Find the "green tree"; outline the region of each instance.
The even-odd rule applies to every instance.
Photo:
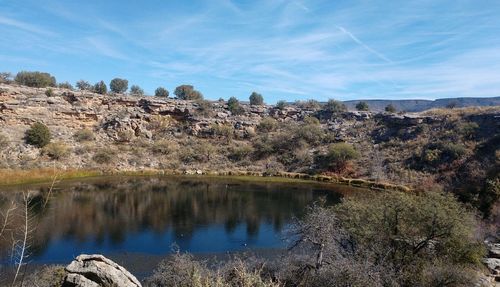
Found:
[[[264,100],[262,95],[256,92],[252,92],[252,93],[249,98],[250,104],[251,105],[262,105],[264,104]]]
[[[137,85],[132,85],[130,89],[130,94],[134,96],[143,96],[144,94],[144,90]]]
[[[394,113],[396,112],[396,108],[391,104],[390,104],[385,107],[385,111],[389,113]]]
[[[241,106],[239,102],[239,100],[234,97],[229,98],[229,99],[227,103],[228,107],[228,109],[231,113],[235,115],[239,115],[243,114],[244,110]]]
[[[168,90],[162,87],[158,87],[155,91],[155,96],[158,97],[168,98],[169,97],[169,93]]]
[[[51,138],[51,134],[50,131],[47,126],[42,123],[35,123],[26,131],[25,136],[25,142],[28,144],[41,148],[45,146],[50,143]]]
[[[371,282],[371,286],[471,286],[474,279],[474,267],[479,265],[484,252],[478,236],[474,215],[467,211],[452,195],[434,192],[410,193],[396,192],[392,191],[356,197],[347,197],[344,202],[331,208],[315,207],[295,228],[295,248],[304,248],[315,263],[316,274],[332,274],[327,271],[340,265],[366,266],[365,272],[371,273],[373,279],[380,282]],[[469,272],[468,276],[462,276],[464,272]],[[442,284],[444,277],[448,283]],[[335,283],[339,278],[331,279]]]
[[[345,104],[339,101],[333,99],[329,99],[327,103],[324,105],[325,110],[335,113],[348,111],[347,110],[347,108]]]
[[[87,81],[83,80],[80,80],[76,82],[76,87],[81,91],[91,91],[93,88],[91,84]]]
[[[347,143],[344,142],[340,143],[334,143],[329,146],[326,154],[320,155],[317,159],[318,165],[322,167],[337,172],[343,172],[347,166],[350,161],[359,157],[359,154],[353,146]]]
[[[187,100],[196,100],[203,99],[203,95],[198,91],[194,89],[195,88],[191,85],[182,85],[177,87],[176,88],[174,92],[174,93],[178,99]]]
[[[115,78],[111,80],[110,85],[110,90],[114,93],[124,93],[127,91],[128,87],[128,80],[119,78]]]
[[[107,87],[105,83],[101,79],[101,81],[95,84],[93,88],[93,91],[96,93],[101,94],[103,95],[107,93]]]
[[[367,103],[363,101],[361,101],[357,103],[356,106],[355,106],[358,111],[369,111],[369,107]]]
[[[32,72],[28,71],[22,71],[17,74],[15,78],[15,82],[21,85],[32,87],[42,88],[47,87],[56,87],[56,80],[53,76],[48,73],[40,72],[36,71]]]

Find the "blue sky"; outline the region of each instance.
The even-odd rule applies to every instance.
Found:
[[[411,98],[428,99],[467,96],[500,96],[500,0],[447,1],[433,0],[404,1],[394,0],[365,1],[320,0],[316,1],[244,0],[170,1],[110,1],[0,0],[0,71],[40,70],[50,72],[60,81],[75,82],[80,79],[96,82],[101,79],[108,83],[113,77],[122,77],[152,93],[157,86],[164,86],[170,91],[180,84],[192,84],[209,99],[235,97],[246,100],[253,90],[262,93],[267,102],[302,100],[313,98],[321,101],[333,98],[342,100],[361,99],[402,99]]]

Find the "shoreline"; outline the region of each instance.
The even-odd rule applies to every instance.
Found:
[[[301,173],[279,172],[272,175],[268,175],[263,172],[241,171],[218,172],[189,170],[184,171],[180,170],[133,170],[127,171],[83,170],[73,169],[58,171],[51,169],[40,169],[22,170],[0,169],[0,187],[11,187],[35,184],[44,184],[51,183],[55,179],[58,181],[65,181],[79,179],[108,177],[109,176],[174,176],[176,175],[188,177],[219,178],[232,178],[247,181],[286,182],[306,183],[315,182],[336,184],[378,190],[383,190],[409,192],[415,190],[407,186],[356,178],[347,178],[339,176],[313,175]]]

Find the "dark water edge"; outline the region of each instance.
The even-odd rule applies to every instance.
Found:
[[[181,252],[189,252],[198,257],[215,257],[221,259],[229,254],[245,252],[255,252],[262,256],[272,256],[284,250],[287,243],[283,241],[284,233],[291,222],[305,214],[308,206],[321,199],[330,205],[338,203],[343,197],[371,192],[363,189],[316,182],[266,181],[232,178],[223,178],[172,176],[115,177],[65,181],[57,184],[56,188],[51,194],[47,185],[28,185],[0,189],[0,210],[12,200],[20,201],[23,191],[32,194],[30,209],[31,224],[35,227],[31,237],[28,270],[47,264],[67,265],[73,258],[82,253],[99,253],[114,259],[139,277],[148,276],[159,261],[171,253],[173,243],[177,244]],[[13,262],[8,256],[9,241],[0,239],[0,264],[9,265]],[[22,226],[22,217],[18,213],[12,227]],[[42,207],[47,200],[47,207]]]

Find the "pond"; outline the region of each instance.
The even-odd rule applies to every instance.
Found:
[[[58,183],[51,193],[48,186],[28,186],[0,189],[0,209],[4,214],[14,200],[18,207],[11,214],[10,221],[13,233],[15,237],[19,237],[24,223],[22,195],[29,192],[32,196],[28,209],[30,233],[29,261],[36,264],[68,263],[76,256],[83,253],[91,254],[97,253],[109,256],[120,254],[141,254],[145,256],[164,256],[171,253],[173,244],[180,250],[195,253],[210,253],[233,252],[248,250],[272,250],[285,248],[286,243],[283,239],[285,230],[294,219],[303,216],[308,206],[324,197],[328,205],[338,203],[344,195],[351,193],[356,190],[348,187],[316,183],[248,181],[231,178],[176,177],[114,177],[96,179],[78,180]],[[11,236],[4,236],[0,241],[0,264],[11,264]]]

